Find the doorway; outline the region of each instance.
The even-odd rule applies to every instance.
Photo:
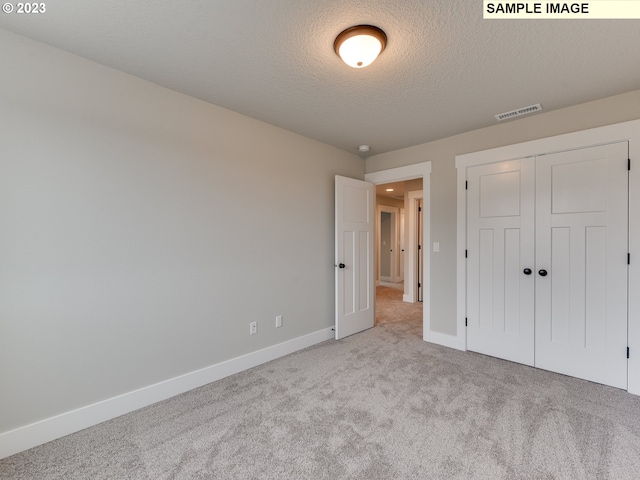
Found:
[[[423,215],[422,230],[424,244],[429,245],[431,236],[430,227],[430,184],[431,162],[424,162],[422,163],[365,174],[365,181],[377,185],[415,179],[422,179],[422,191],[424,202],[422,211]],[[429,249],[424,256],[422,290],[423,288],[422,329],[422,336],[425,341],[432,341],[432,337],[430,317],[430,260]],[[403,272],[405,283],[410,282],[413,277],[409,274],[406,261]],[[409,218],[410,212],[405,210],[405,219]],[[412,233],[410,227],[405,227],[405,232]],[[405,221],[405,226],[411,222]],[[410,238],[405,238],[407,244]],[[375,271],[370,274],[375,277]]]
[[[382,282],[391,283],[401,283],[403,279],[400,274],[400,270],[399,266],[401,261],[400,228],[400,208],[377,203],[376,236],[376,286]]]
[[[376,324],[400,323],[413,324],[418,332],[423,329],[423,306],[422,302],[423,268],[422,250],[423,230],[422,206],[423,200],[423,178],[419,178],[391,183],[376,185],[376,302]]]

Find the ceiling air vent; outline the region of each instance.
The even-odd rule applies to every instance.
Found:
[[[499,121],[505,120],[509,119],[528,114],[542,110],[542,105],[538,104],[530,106],[526,107],[496,115],[495,114],[495,118]]]

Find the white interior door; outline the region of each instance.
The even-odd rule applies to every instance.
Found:
[[[424,213],[428,214],[428,201],[424,204],[426,205],[425,212],[419,212],[418,209],[420,203],[425,195],[425,191],[409,191],[405,198],[405,205],[407,208],[405,219],[406,230],[405,245],[406,243],[405,251],[406,255],[403,302],[414,303],[421,301],[419,298],[419,288],[422,289],[429,281],[428,274],[423,275],[424,263],[420,257],[419,253],[422,249],[418,247],[420,230],[423,237],[426,225],[424,221]],[[429,292],[429,287],[424,287],[428,296]],[[424,311],[429,311],[427,307]]]
[[[468,222],[467,231],[467,283],[467,349],[528,365],[534,365],[534,283],[535,277],[532,273],[534,266],[534,175],[533,162],[524,159],[468,168],[467,176],[468,180],[467,205]]]
[[[335,280],[336,294],[335,338],[340,339],[374,326],[375,318],[374,252],[374,230],[376,209],[375,200],[375,186],[370,183],[336,175],[335,180],[335,193],[336,209],[335,216],[336,276]]]
[[[405,247],[405,212],[402,207],[400,210],[400,220],[399,235],[400,241],[399,270],[399,274],[401,281],[404,281],[404,277]]]
[[[628,146],[626,142],[540,156],[536,160],[537,193],[536,254],[536,339],[535,354],[537,367],[625,389],[627,385],[627,278],[628,226]]]
[[[417,225],[417,275],[416,279],[417,291],[417,302],[423,302],[423,268],[424,264],[423,255],[424,250],[423,237],[423,212],[422,214],[423,206],[423,198],[416,199],[417,211],[417,219],[416,217]]]

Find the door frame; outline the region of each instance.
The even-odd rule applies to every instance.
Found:
[[[405,208],[399,208],[399,242],[398,246],[399,250],[399,269],[400,281],[404,281],[405,276],[404,273],[405,268],[404,265],[406,255],[404,255],[406,243],[405,238]]]
[[[458,349],[466,350],[466,261],[465,256],[466,246],[466,180],[468,167],[531,157],[618,142],[627,141],[629,145],[629,157],[631,161],[631,169],[629,173],[629,252],[632,258],[638,258],[628,266],[628,292],[640,292],[640,119],[627,122],[605,126],[501,147],[457,156],[454,161],[457,172],[457,314],[456,324],[457,328],[456,343]],[[631,353],[628,362],[628,392],[640,396],[640,295],[628,295],[628,345]]]
[[[424,207],[424,190],[409,191],[407,195],[408,200],[407,211],[409,219],[407,235],[406,250],[408,254],[406,257],[407,263],[405,282],[407,287],[403,296],[403,301],[416,304],[419,300],[418,289],[418,276],[420,271],[423,273],[421,287],[423,290],[423,306],[424,304],[424,288],[425,284],[424,279],[424,261],[419,269],[418,266],[420,259],[418,252],[418,248],[419,240],[422,239],[422,250],[424,259],[424,249],[427,244],[424,237],[420,238],[417,228],[419,215],[418,208],[418,203],[421,199]],[[422,224],[425,221],[424,208],[423,211]]]
[[[423,200],[423,241],[425,245],[430,245],[430,186],[431,162],[424,162],[417,164],[369,173],[365,174],[365,181],[372,183],[376,185],[409,180],[419,178],[423,178],[423,188],[422,192]],[[426,249],[423,255],[424,259],[423,274],[423,340],[431,342],[433,337],[431,330],[430,314],[431,282],[430,274],[431,270],[430,249]],[[409,272],[405,270],[405,282],[407,281]]]

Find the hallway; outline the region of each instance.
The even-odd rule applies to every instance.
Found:
[[[384,282],[376,288],[376,325],[404,322],[410,323],[414,323],[422,327],[423,303],[407,303],[402,300],[403,294],[402,283],[394,284]]]

